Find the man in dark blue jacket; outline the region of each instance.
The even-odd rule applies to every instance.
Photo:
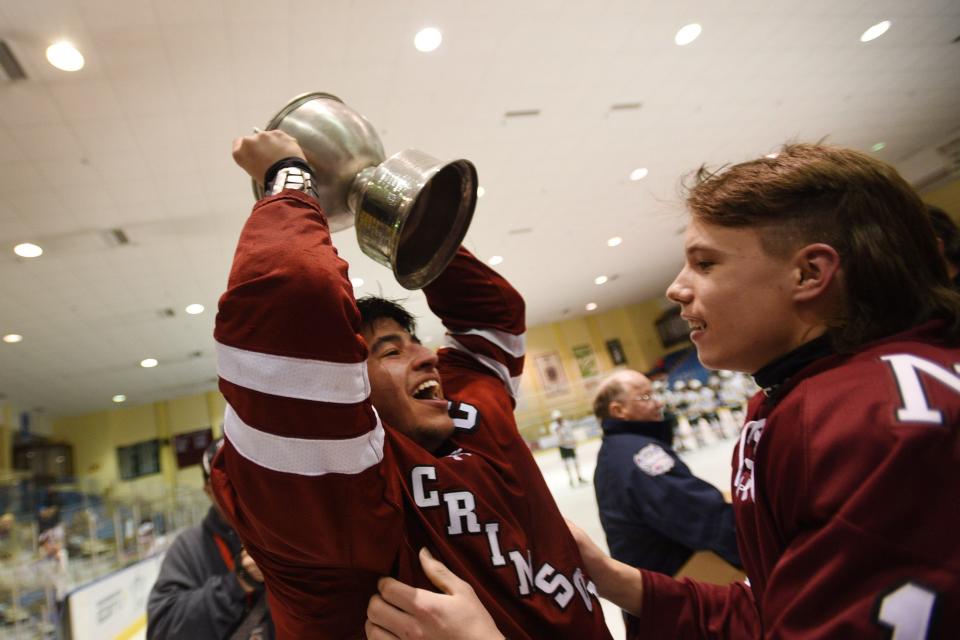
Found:
[[[651,381],[637,371],[625,370],[611,375],[599,388],[594,403],[594,412],[603,427],[603,441],[598,454],[594,483],[600,518],[612,557],[633,566],[672,575],[678,571],[696,550],[711,550],[735,566],[741,566],[736,543],[732,508],[714,486],[694,476],[672,449],[672,424],[664,420],[662,404],[652,395]]]

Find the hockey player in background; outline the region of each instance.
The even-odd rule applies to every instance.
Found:
[[[367,609],[380,577],[390,574],[419,587],[431,586],[421,566],[432,561],[425,549],[466,580],[508,638],[609,638],[594,587],[583,570],[579,552],[513,419],[514,396],[522,369],[525,324],[523,299],[504,279],[463,249],[425,292],[428,303],[448,328],[447,346],[437,354],[418,342],[412,317],[399,305],[376,297],[355,301],[346,263],[337,256],[324,215],[310,187],[309,167],[296,140],[276,129],[236,140],[233,158],[269,194],[256,204],[241,233],[227,288],[220,301],[215,330],[221,390],[227,402],[224,447],[215,460],[212,478],[218,499],[265,577],[278,638],[295,639],[376,637],[379,632],[378,599]]]
[[[686,264],[667,292],[693,328],[691,336],[705,367],[751,372],[763,390],[753,398],[733,456],[733,494],[738,544],[750,584],[710,585],[639,570],[608,558],[581,530],[574,529],[585,562],[601,594],[638,618],[628,626],[628,638],[773,638],[944,639],[960,637],[960,515],[957,499],[960,476],[960,299],[952,290],[922,201],[893,168],[857,151],[799,143],[784,147],[778,155],[748,162],[714,173],[701,171],[686,203],[693,217],[685,235]],[[462,618],[477,605],[461,592],[430,618]],[[474,625],[449,638],[482,637]]]
[[[558,448],[568,476],[570,487],[573,488],[588,483],[582,476],[576,451],[577,441],[572,425],[564,419],[561,411],[556,409],[551,412],[552,420],[549,426],[550,431],[556,434],[558,441]]]

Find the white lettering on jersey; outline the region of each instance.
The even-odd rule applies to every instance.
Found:
[[[889,363],[900,392],[903,406],[897,410],[897,418],[903,422],[918,422],[936,424],[943,424],[943,414],[929,405],[919,372],[923,372],[947,386],[956,393],[960,393],[960,378],[952,372],[931,361],[909,354],[894,354],[880,357]],[[954,365],[954,371],[960,373],[960,365]]]
[[[450,536],[485,533],[490,555],[491,565],[496,568],[507,567],[509,557],[516,574],[518,594],[526,597],[538,591],[549,597],[564,611],[575,594],[579,593],[588,612],[594,611],[592,597],[599,599],[595,585],[586,580],[581,569],[577,567],[570,577],[558,571],[549,562],[543,562],[535,571],[531,551],[510,550],[504,558],[500,537],[500,522],[487,522],[481,527],[476,512],[476,497],[469,490],[447,491],[427,490],[426,481],[437,482],[437,472],[435,466],[422,465],[412,468],[411,481],[414,500],[417,506],[423,508],[439,507],[442,500],[446,507],[448,522],[446,533]],[[473,454],[459,450],[450,455],[458,460]]]
[[[488,541],[488,545],[491,553],[490,558],[494,567],[506,566],[506,560],[502,554],[500,546],[498,533],[499,531],[499,524],[495,522],[491,522],[484,525],[484,529],[486,533]]]
[[[592,593],[597,596],[596,589],[592,582],[587,583],[581,569],[577,568],[574,572],[573,577],[573,583],[583,602],[588,612],[592,612],[593,607],[590,595]]]
[[[464,532],[464,523],[466,523],[466,532],[471,533],[481,533],[481,528],[474,512],[476,504],[473,494],[468,491],[457,491],[442,494],[447,506],[449,521],[447,532],[449,536],[460,535]]]
[[[516,550],[512,550],[507,555],[514,564],[516,570],[518,581],[518,591],[522,596],[530,595],[531,591],[531,584],[533,580],[532,561],[530,557],[530,551],[528,550],[526,555]]]
[[[545,594],[551,595],[562,611],[566,608],[575,593],[574,588],[569,579],[561,573],[556,573],[554,568],[548,563],[544,563],[538,571],[534,580],[535,586]]]
[[[753,457],[762,435],[766,420],[762,419],[758,421],[751,421],[745,424],[742,430],[738,447],[738,454],[739,460],[738,469],[734,482],[734,490],[741,501],[755,501],[755,461]]]
[[[415,466],[411,472],[411,482],[413,488],[415,503],[422,508],[426,508],[439,506],[440,502],[438,491],[432,490],[427,494],[424,493],[424,478],[436,481],[436,469],[432,466]]]

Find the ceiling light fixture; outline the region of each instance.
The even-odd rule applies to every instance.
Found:
[[[595,278],[595,284],[597,285],[601,285],[605,284],[608,280],[608,277],[604,275],[601,275]]]
[[[494,266],[498,265],[503,262],[504,257],[497,255],[491,257],[488,261],[489,266]]]
[[[630,174],[629,179],[632,181],[638,181],[644,179],[649,173],[647,168],[640,168],[633,170]]]
[[[197,315],[203,313],[205,307],[201,304],[197,303],[193,303],[185,307],[185,313],[192,315]]]
[[[146,358],[140,362],[140,366],[144,368],[152,368],[158,366],[158,361],[153,358]]]
[[[622,242],[622,238],[618,236],[614,236],[607,240],[607,245],[610,247],[614,247],[619,246]]]
[[[7,334],[2,338],[5,343],[18,343],[23,340],[23,336],[19,334]]]
[[[38,245],[30,243],[22,243],[14,246],[14,253],[20,257],[29,258],[38,257],[43,254],[43,249]]]
[[[860,42],[868,42],[878,38],[887,32],[891,25],[891,21],[885,20],[872,26],[865,31],[863,33],[860,37]]]
[[[432,52],[438,48],[442,41],[442,35],[440,31],[433,27],[427,27],[419,31],[415,36],[414,43],[417,50],[423,52]]]
[[[120,403],[125,402],[127,398],[124,394],[117,394],[112,397],[112,401],[115,403]]]
[[[691,43],[699,37],[702,31],[702,27],[696,23],[691,23],[681,28],[675,35],[675,43],[679,46],[684,46]]]
[[[480,186],[478,186],[477,191],[477,198],[481,198],[485,195],[485,191],[484,187]]]
[[[350,280],[351,284],[355,289],[361,287],[364,283],[364,279],[360,277],[351,277]]]
[[[881,151],[886,148],[886,143],[882,142],[878,142],[874,144],[871,146],[872,151],[877,152]]]
[[[46,56],[51,65],[63,71],[72,72],[82,69],[85,63],[83,55],[68,41],[63,40],[55,43],[49,46],[46,51]]]
[[[593,302],[589,302],[585,306],[586,311],[593,311],[597,308],[597,304]]]

